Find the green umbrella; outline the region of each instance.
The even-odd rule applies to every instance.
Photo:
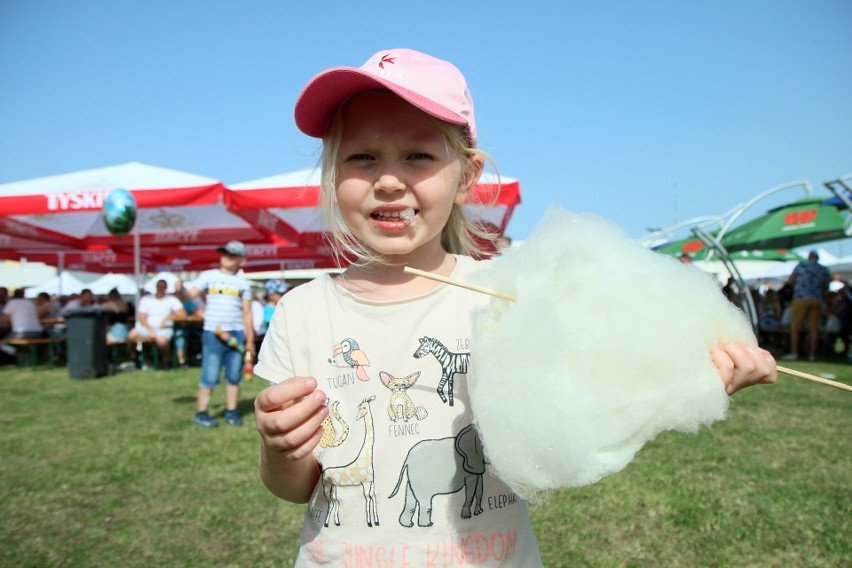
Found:
[[[729,252],[746,250],[793,249],[817,243],[847,238],[852,230],[852,218],[848,211],[840,211],[837,207],[823,204],[825,198],[805,198],[770,210],[765,214],[729,231],[722,239],[722,244]]]
[[[696,237],[690,237],[668,243],[654,248],[655,251],[659,253],[678,257],[685,254],[695,260],[700,260],[705,258],[709,249],[702,240]]]
[[[685,254],[694,260],[705,260],[710,249],[701,239],[693,236],[668,243],[655,248],[656,252],[678,257]],[[798,261],[805,260],[802,256],[786,249],[767,249],[765,250],[740,250],[730,253],[730,257],[733,261],[746,260],[789,261]],[[709,233],[715,237],[718,231]],[[718,260],[718,253],[712,257]]]

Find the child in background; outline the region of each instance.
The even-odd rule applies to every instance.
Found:
[[[471,563],[483,566],[541,566],[525,502],[488,470],[475,429],[464,377],[456,376],[453,398],[437,394],[443,367],[466,372],[471,335],[471,310],[490,301],[486,296],[405,274],[405,265],[463,280],[478,266],[471,256],[484,253],[477,243],[482,235],[465,217],[461,207],[483,171],[485,155],[478,150],[473,105],[464,77],[454,65],[410,49],[377,52],[360,68],[334,68],[321,73],[307,84],[296,105],[296,123],[305,134],[323,139],[321,195],[338,253],[356,259],[340,276],[324,275],[288,293],[276,307],[254,373],[274,383],[255,398],[255,419],[261,438],[260,476],[270,491],[284,500],[307,504],[297,566],[378,565],[382,562],[413,566]],[[763,350],[734,344],[711,353],[729,393],[751,384],[775,380],[775,361]]]
[[[218,385],[224,372],[226,399],[225,422],[232,426],[243,426],[243,420],[238,408],[240,386],[243,379],[244,351],[255,352],[255,342],[251,304],[251,290],[249,282],[238,274],[246,260],[246,247],[241,241],[231,241],[216,249],[220,254],[220,268],[203,271],[188,291],[179,280],[175,285],[176,292],[183,301],[192,300],[205,293],[204,321],[202,335],[202,363],[197,402],[197,411],[192,422],[194,426],[206,428],[217,427],[218,421],[210,415],[209,408],[212,392]],[[230,336],[235,337],[242,350],[232,348],[217,337],[217,330],[228,332]]]
[[[268,330],[270,323],[276,307],[281,298],[287,289],[285,285],[281,284],[271,289],[267,288],[267,293],[265,298],[265,302],[263,314],[263,321],[265,330]]]

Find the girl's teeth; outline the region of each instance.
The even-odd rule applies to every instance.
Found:
[[[406,221],[410,221],[414,218],[415,214],[413,209],[409,208],[401,211],[380,211],[376,213],[376,217],[391,219],[401,219]]]

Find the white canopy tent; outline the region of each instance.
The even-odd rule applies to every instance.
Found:
[[[156,293],[156,285],[159,280],[165,280],[167,284],[166,292],[172,295],[175,291],[175,282],[180,280],[179,276],[171,272],[166,271],[162,271],[147,280],[143,286],[143,290],[149,293]],[[193,287],[194,281],[185,281],[183,283],[184,287],[188,289]]]
[[[134,278],[126,274],[109,273],[102,276],[88,285],[94,294],[99,295],[106,295],[115,287],[121,295],[134,296],[137,292],[137,286]]]
[[[67,295],[80,293],[85,288],[90,288],[90,283],[76,276],[70,271],[64,271],[40,285],[31,287],[25,290],[25,297],[30,298],[36,298],[40,293],[45,292],[51,295]]]

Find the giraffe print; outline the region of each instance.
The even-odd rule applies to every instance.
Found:
[[[378,526],[377,500],[374,483],[373,449],[374,443],[374,426],[370,403],[375,400],[376,396],[371,396],[358,405],[356,420],[364,419],[365,429],[365,438],[358,455],[348,464],[338,467],[332,467],[324,469],[321,477],[323,489],[323,493],[328,505],[328,509],[324,525],[327,528],[333,515],[335,525],[340,527],[338,489],[342,487],[348,487],[361,486],[365,501],[366,522],[368,527]]]

